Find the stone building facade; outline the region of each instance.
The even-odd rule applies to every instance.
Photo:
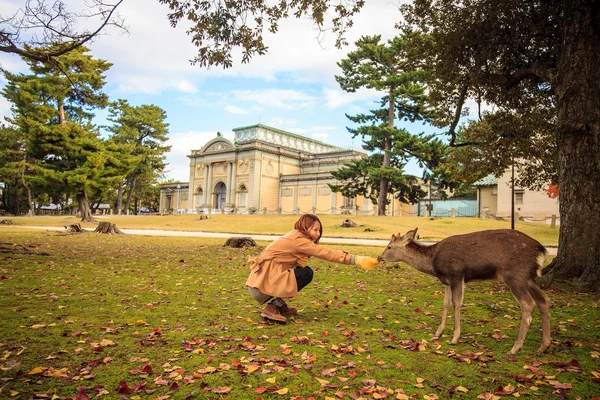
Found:
[[[161,213],[299,213],[344,213],[373,215],[376,211],[371,201],[362,197],[354,199],[332,192],[328,185],[340,183],[330,174],[350,161],[365,156],[364,153],[346,149],[260,124],[233,129],[234,137],[233,142],[223,137],[220,133],[198,150],[191,150],[189,182],[165,184],[161,188],[160,207]],[[396,210],[396,214],[401,214],[404,207],[408,214],[408,205],[402,205],[396,199],[390,209]]]

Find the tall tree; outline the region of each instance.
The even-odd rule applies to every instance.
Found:
[[[20,193],[24,188],[27,192],[27,197],[29,205],[30,214],[34,214],[33,203],[31,189],[26,180],[26,176],[28,172],[28,166],[26,161],[25,140],[23,132],[13,127],[4,124],[0,124],[0,180],[3,184],[3,193],[4,197],[2,206],[6,211],[14,213],[18,215],[20,212]]]
[[[104,73],[112,65],[103,60],[97,60],[86,54],[88,50],[82,46],[59,57],[60,69],[53,63],[43,63],[27,60],[32,74],[28,75],[21,74],[17,75],[4,71],[9,84],[3,94],[16,104],[15,124],[27,134],[27,153],[36,161],[34,169],[35,175],[43,179],[47,188],[61,187],[63,192],[75,194],[83,221],[93,221],[87,194],[101,186],[106,185],[116,178],[105,174],[106,169],[113,161],[113,155],[108,152],[95,127],[91,125],[92,111],[96,108],[107,106],[107,97],[102,91],[104,84]],[[22,99],[30,99],[26,107]]]
[[[131,202],[134,196],[138,178],[142,176],[146,177],[162,173],[165,167],[165,154],[172,147],[164,145],[168,138],[168,125],[166,121],[166,112],[159,107],[152,105],[132,106],[125,100],[121,99],[111,105],[109,120],[115,124],[109,129],[113,132],[112,140],[117,143],[132,145],[130,168],[125,177],[118,185],[117,213],[121,214],[121,207],[123,188],[125,181],[129,188],[125,210],[126,214],[129,214]]]
[[[532,93],[535,98],[547,97],[545,102],[555,104],[553,138],[557,156],[558,184],[560,188],[560,233],[558,254],[548,269],[550,276],[559,279],[573,279],[584,288],[600,288],[600,230],[596,229],[600,222],[600,204],[597,199],[600,192],[600,88],[600,13],[600,1],[578,0],[571,1],[561,0],[523,2],[516,0],[477,0],[467,3],[448,0],[419,0],[407,8],[407,21],[432,37],[432,46],[427,53],[438,84],[431,87],[433,98],[454,100],[454,117],[449,116],[451,144],[461,146],[457,134],[458,118],[466,98],[473,97],[508,110],[525,110],[531,107]]]
[[[22,8],[20,8],[10,16],[0,16],[0,52],[16,54],[31,61],[58,63],[56,58],[91,41],[109,26],[113,26],[126,31],[124,21],[116,12],[117,7],[124,1],[120,0],[114,4],[107,3],[103,0],[91,0],[86,2],[87,8],[80,12],[69,12],[64,2],[60,0],[47,1],[43,0],[26,0]],[[95,24],[95,28],[78,30],[78,23],[91,20]]]
[[[424,70],[416,68],[407,45],[414,35],[409,30],[383,44],[379,35],[362,37],[356,43],[357,48],[338,64],[344,74],[335,77],[343,90],[353,92],[361,88],[373,89],[382,92],[382,109],[371,111],[370,115],[347,116],[352,122],[364,125],[356,129],[348,129],[355,137],[359,135],[363,138],[365,150],[378,152],[379,156],[372,155],[382,161],[378,166],[371,160],[362,166],[370,165],[367,169],[356,168],[358,164],[336,174],[341,178],[343,174],[348,180],[353,170],[357,175],[368,171],[370,178],[362,181],[369,184],[361,194],[370,197],[378,206],[378,215],[386,215],[387,197],[390,192],[390,180],[395,180],[393,189],[397,190],[401,187],[411,187],[415,182],[408,182],[406,177],[399,181],[398,174],[402,175],[402,168],[410,156],[419,156],[429,138],[412,137],[406,130],[394,128],[396,120],[413,122],[418,121],[433,122],[434,114],[428,109],[424,83],[427,75]],[[392,157],[398,157],[400,161],[396,160],[392,168]],[[400,143],[404,144],[408,147],[402,150]],[[372,198],[375,192],[377,199]],[[374,188],[374,183],[380,187]]]

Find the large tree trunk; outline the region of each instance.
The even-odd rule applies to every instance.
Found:
[[[127,198],[125,206],[125,214],[129,216],[130,210],[131,199],[133,198],[133,193],[134,191],[137,178],[137,172],[134,171],[130,180],[129,185],[129,189]]]
[[[31,189],[27,184],[24,178],[24,176],[22,176],[22,183],[25,188],[27,192],[27,195],[29,210],[28,216],[35,216],[36,214],[32,196]]]
[[[378,216],[386,216],[387,200],[387,196],[389,188],[389,181],[387,178],[383,178],[380,184],[380,188],[378,198]],[[389,167],[391,164],[391,153],[392,141],[390,137],[386,137],[384,141],[383,167]],[[393,87],[389,94],[388,119],[388,128],[394,128],[395,112],[395,107],[393,92]]]
[[[79,210],[81,214],[81,222],[95,222],[94,218],[93,218],[89,204],[89,202],[85,193],[80,193],[76,195],[79,207]]]
[[[558,254],[548,271],[552,278],[574,280],[581,289],[600,289],[600,205],[600,25],[600,8],[597,2],[581,0],[575,2],[563,0],[565,18],[562,32],[563,38],[558,74],[554,87],[558,97],[558,121],[557,139],[559,160],[560,209],[561,221]]]

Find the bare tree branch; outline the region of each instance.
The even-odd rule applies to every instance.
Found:
[[[0,52],[10,53],[39,62],[52,62],[57,57],[75,49],[91,41],[102,33],[107,27],[112,26],[127,32],[123,19],[116,13],[116,9],[125,0],[119,0],[114,4],[106,3],[102,0],[88,0],[88,10],[79,14],[67,11],[64,3],[60,0],[55,0],[51,5],[44,0],[26,0],[25,5],[11,16],[0,16]],[[80,20],[99,20],[97,28],[92,30],[84,29],[78,32]]]

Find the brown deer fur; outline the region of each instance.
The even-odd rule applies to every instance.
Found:
[[[542,344],[538,351],[543,354],[550,346],[550,300],[534,282],[536,275],[540,276],[547,254],[546,249],[537,241],[521,232],[507,229],[499,230],[489,230],[448,237],[433,245],[425,245],[415,242],[417,235],[417,228],[402,235],[392,235],[391,241],[378,259],[384,262],[394,262],[403,261],[420,271],[437,277],[446,287],[441,322],[433,339],[438,339],[444,330],[450,305],[454,305],[454,332],[450,344],[456,344],[460,336],[460,308],[462,304],[465,283],[475,280],[490,280],[501,279],[509,288],[520,305],[522,313],[520,328],[515,343],[509,353],[515,354],[522,348],[532,317],[532,313],[537,305],[541,315],[542,327]]]

